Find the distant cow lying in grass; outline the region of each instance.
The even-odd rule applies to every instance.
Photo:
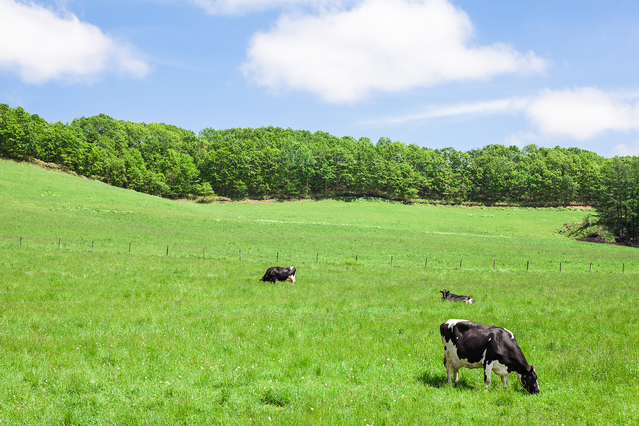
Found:
[[[293,285],[295,282],[296,267],[270,267],[261,279],[261,281],[266,282],[270,282],[274,283],[277,281],[290,281]]]
[[[442,293],[443,299],[449,300],[452,301],[458,301],[472,304],[476,302],[469,296],[456,295],[451,293],[447,290],[443,290],[439,292]]]

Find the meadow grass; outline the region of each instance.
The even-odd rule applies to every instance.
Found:
[[[55,172],[38,169],[31,165],[0,161],[0,246],[11,247],[19,245],[22,236],[22,246],[72,249],[119,253],[154,255],[168,255],[237,259],[272,262],[278,259],[285,264],[316,261],[331,262],[355,262],[369,266],[389,266],[406,267],[452,268],[461,269],[488,270],[545,271],[561,271],[639,272],[636,249],[581,243],[561,236],[556,232],[564,223],[583,219],[588,213],[582,209],[558,210],[554,209],[478,208],[395,204],[391,203],[320,201],[264,203],[242,203],[203,205],[170,201]]]
[[[586,215],[583,211],[459,208],[376,203],[313,202],[207,205],[172,202],[21,164],[0,161],[0,411],[1,424],[376,424],[631,424],[639,422],[639,360],[632,346],[638,342],[636,252],[630,248],[581,243],[557,236],[554,231],[565,222]],[[449,318],[462,318],[509,328],[539,375],[540,395],[527,395],[512,374],[506,391],[495,375],[489,391],[483,391],[483,371],[462,369],[458,386],[447,385],[438,326]],[[281,265],[298,267],[297,284],[257,281],[279,252]],[[472,295],[476,305],[443,302],[439,289]],[[521,261],[536,254],[528,272]],[[600,259],[589,273],[589,259]],[[428,267],[417,258],[429,254]],[[626,271],[608,265],[626,263]],[[562,273],[554,266],[563,259]]]

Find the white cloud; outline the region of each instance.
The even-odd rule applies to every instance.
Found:
[[[191,3],[199,7],[209,14],[214,15],[241,15],[246,13],[278,8],[311,7],[315,9],[322,9],[346,5],[354,2],[357,0],[190,0]]]
[[[510,135],[504,139],[505,145],[509,146],[514,145],[520,148],[522,148],[530,144],[534,144],[538,143],[540,136],[532,132],[517,132]]]
[[[616,145],[613,149],[613,154],[621,156],[639,156],[639,141],[629,144],[620,144]]]
[[[527,116],[543,135],[565,137],[581,141],[590,139],[606,131],[626,131],[639,129],[639,104],[626,101],[620,96],[615,96],[593,87],[587,87],[568,90],[552,91],[546,89],[528,105],[526,112]]]
[[[42,83],[52,80],[63,80],[72,82],[93,80],[100,74],[111,71],[115,71],[136,77],[142,77],[150,71],[149,65],[136,57],[129,46],[118,42],[107,36],[96,26],[82,22],[74,15],[70,13],[61,16],[48,9],[31,2],[23,2],[12,0],[0,0],[0,70],[16,73],[26,83]]]
[[[401,123],[450,116],[468,115],[469,116],[523,113],[534,127],[536,132],[525,131],[511,135],[507,140],[514,144],[519,145],[531,140],[565,138],[580,141],[590,140],[606,132],[627,132],[639,130],[639,92],[609,93],[594,87],[584,87],[564,90],[553,90],[547,89],[540,91],[538,95],[526,98],[509,98],[478,102],[432,107],[422,112],[404,116],[373,120],[361,124]],[[639,147],[639,143],[632,145],[619,145],[615,148],[619,152],[635,152]]]
[[[254,35],[247,52],[248,60],[242,67],[245,76],[258,84],[273,90],[293,89],[312,92],[329,102],[356,102],[366,97],[372,92],[397,92],[419,87],[428,87],[451,81],[486,79],[504,73],[542,72],[546,67],[546,62],[532,53],[523,54],[508,45],[498,43],[487,46],[472,46],[473,26],[468,16],[445,0],[365,0],[349,10],[328,10],[315,15],[284,15],[270,31]]]

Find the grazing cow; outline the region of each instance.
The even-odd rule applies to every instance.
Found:
[[[446,368],[449,383],[451,383],[451,370],[454,374],[455,383],[458,383],[458,371],[460,367],[472,368],[484,368],[485,388],[487,389],[491,380],[491,370],[500,376],[505,389],[508,373],[514,371],[517,375],[521,384],[529,393],[534,394],[540,392],[534,367],[528,364],[512,333],[505,328],[486,325],[459,319],[451,319],[440,325],[440,332],[445,351],[444,364]]]
[[[443,290],[439,292],[442,293],[443,299],[444,299],[452,301],[458,301],[472,304],[476,302],[469,296],[456,295],[451,293],[447,290]]]
[[[296,267],[270,267],[261,279],[261,281],[266,282],[270,282],[275,283],[277,279],[277,281],[290,281],[293,285],[295,282]]]

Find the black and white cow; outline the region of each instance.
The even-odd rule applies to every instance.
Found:
[[[445,290],[440,291],[441,294],[442,292],[443,299],[449,300],[452,301],[459,301],[472,304],[476,302],[469,296],[465,296],[453,294],[449,292],[450,291],[443,289]]]
[[[293,285],[295,282],[296,267],[269,267],[260,281],[266,282],[270,282],[274,283],[277,281],[290,281]]]
[[[472,368],[484,368],[485,388],[487,389],[491,380],[491,372],[493,371],[500,376],[504,387],[507,385],[507,374],[515,371],[521,384],[529,393],[534,394],[540,392],[534,367],[528,364],[512,333],[505,328],[486,325],[459,319],[451,319],[440,325],[440,332],[445,351],[444,362],[446,369],[449,383],[451,383],[451,372],[454,373],[455,384],[458,382],[458,371],[461,367]]]

